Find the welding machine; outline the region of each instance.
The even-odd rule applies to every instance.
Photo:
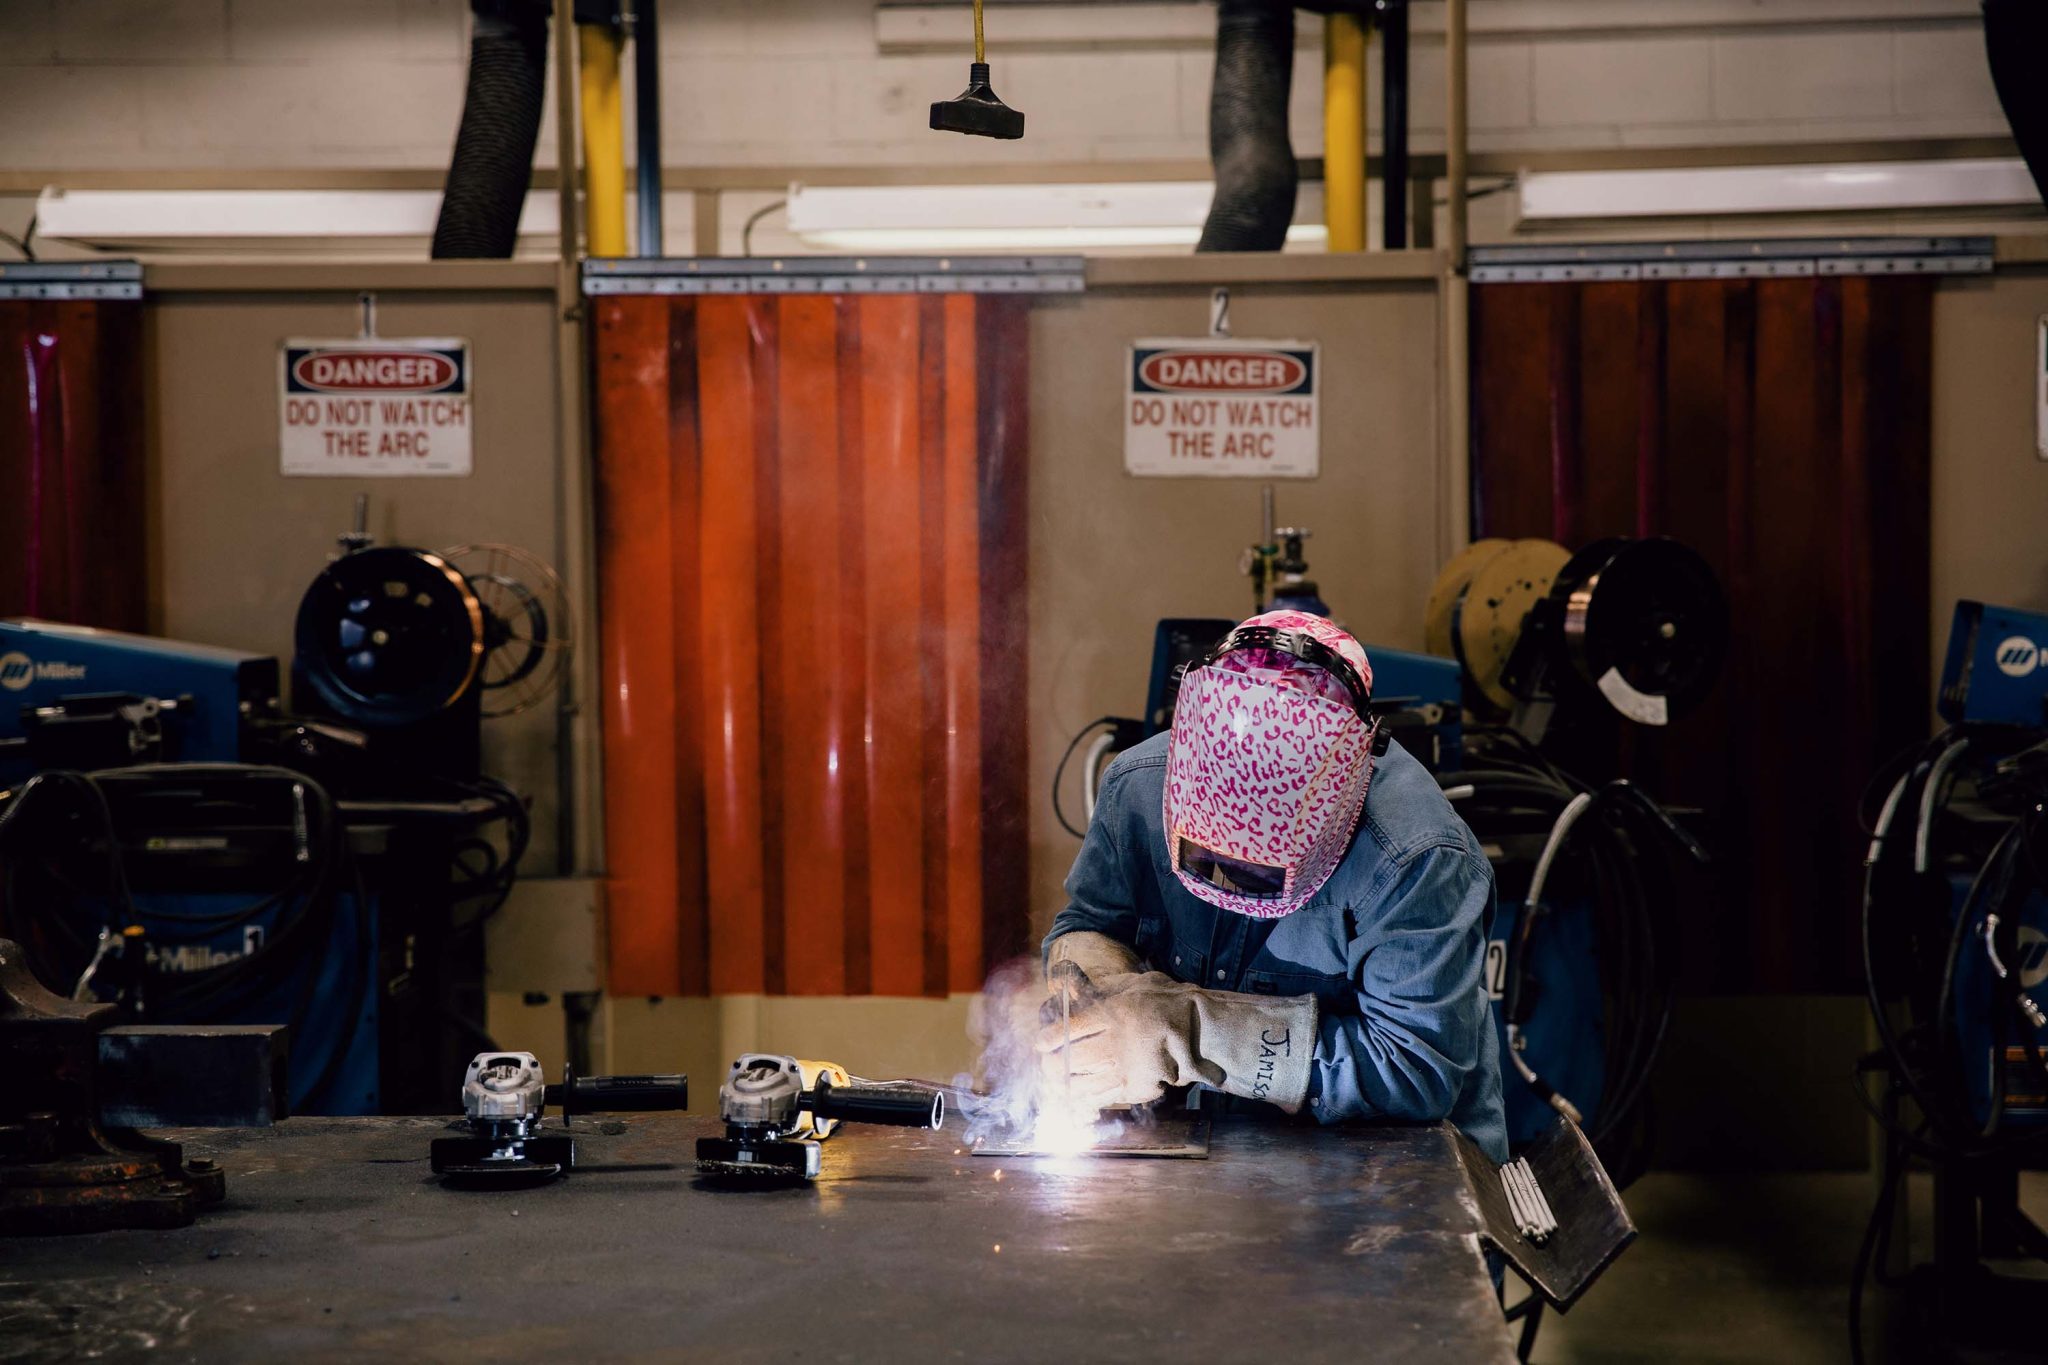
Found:
[[[1878,1197],[1858,1255],[1852,1287],[1851,1331],[1860,1335],[1860,1298],[1872,1266],[1887,1263],[1891,1232],[1911,1158],[1925,1159],[1933,1172],[1933,1256],[1904,1278],[1916,1326],[1940,1350],[2038,1352],[2039,1282],[1995,1272],[1985,1261],[2016,1256],[2048,1257],[2048,1236],[2019,1207],[2018,1171],[2039,1165],[2048,1136],[2048,772],[2048,617],[1964,600],[1954,614],[1937,708],[1949,727],[1897,755],[1878,776],[1889,781],[1866,857],[1862,944],[1868,1002],[1881,1046],[1857,1062],[1865,1103],[1884,1133]]]
[[[37,770],[102,768],[149,762],[238,762],[252,757],[254,723],[279,714],[279,670],[275,657],[31,619],[0,620],[0,787],[10,786]]]
[[[520,797],[479,770],[481,720],[532,706],[555,685],[569,641],[566,601],[551,571],[514,547],[479,545],[441,552],[369,546],[359,499],[356,528],[305,594],[297,616],[293,715],[280,709],[275,658],[41,622],[0,622],[0,824],[5,920],[51,988],[121,999],[136,1018],[291,1024],[292,1107],[304,1113],[420,1112],[441,1106],[448,1059],[472,1052],[481,1014],[481,935],[468,931],[505,900],[528,840],[529,818]]]
[[[1989,723],[2048,728],[2048,644],[2048,616],[1964,600],[1958,602],[1953,616],[1937,706],[1940,716],[1952,723]]]

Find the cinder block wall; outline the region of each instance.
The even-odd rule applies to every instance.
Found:
[[[988,20],[1000,90],[1031,118],[1029,139],[1014,145],[930,135],[924,106],[962,85],[967,19],[961,4],[878,4],[876,0],[664,0],[665,156],[671,165],[738,166],[1155,160],[1204,156],[1213,12],[1207,3],[995,0]],[[446,161],[462,100],[468,4],[453,0],[0,0],[0,170],[435,167]],[[1563,149],[1997,135],[2005,131],[1985,67],[1975,0],[1472,0],[1471,105],[1476,150]],[[1440,145],[1442,122],[1442,3],[1417,0],[1414,115],[1418,148]],[[1297,65],[1295,144],[1305,156],[1319,152],[1319,20],[1304,19]],[[542,135],[540,163],[552,164],[552,127]]]

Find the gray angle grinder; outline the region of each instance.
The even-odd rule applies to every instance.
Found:
[[[843,1121],[938,1130],[944,1120],[945,1104],[943,1093],[910,1085],[851,1085],[837,1068],[814,1066],[815,1080],[807,1087],[804,1067],[795,1057],[746,1053],[735,1061],[720,1094],[720,1115],[726,1126],[725,1137],[697,1140],[697,1168],[702,1175],[787,1182],[816,1179],[821,1169],[821,1140]]]
[[[478,1187],[513,1187],[544,1183],[576,1166],[575,1142],[569,1130],[572,1117],[578,1113],[679,1111],[687,1109],[688,1079],[686,1075],[646,1075],[578,1077],[567,1067],[560,1085],[546,1085],[540,1064],[532,1053],[496,1051],[478,1054],[467,1067],[461,1097],[469,1133],[434,1139],[430,1151],[432,1170],[451,1185]],[[562,1111],[561,1129],[541,1132],[546,1105],[555,1103]]]

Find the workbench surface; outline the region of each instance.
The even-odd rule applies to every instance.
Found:
[[[1477,1241],[1478,1218],[1444,1127],[1279,1127],[1221,1118],[1208,1160],[971,1157],[953,1120],[943,1132],[848,1126],[826,1144],[823,1177],[811,1188],[730,1189],[697,1181],[693,1139],[720,1131],[708,1117],[649,1115],[580,1122],[579,1169],[548,1186],[520,1191],[445,1190],[428,1171],[428,1144],[448,1123],[436,1118],[293,1119],[270,1129],[168,1133],[226,1167],[227,1200],[184,1230],[0,1240],[0,1360],[328,1360],[366,1356],[435,1361],[631,1359],[1132,1362],[1176,1355],[1223,1360],[1507,1361],[1514,1354]]]

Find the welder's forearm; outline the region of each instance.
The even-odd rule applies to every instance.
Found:
[[[1324,1122],[1377,1117],[1426,1122],[1448,1118],[1479,1053],[1475,1033],[1470,1046],[1455,1046],[1438,1029],[1421,1032],[1367,1015],[1325,1015],[1320,1022],[1309,1093],[1311,1112]],[[1472,1030],[1458,1029],[1460,1037]]]

